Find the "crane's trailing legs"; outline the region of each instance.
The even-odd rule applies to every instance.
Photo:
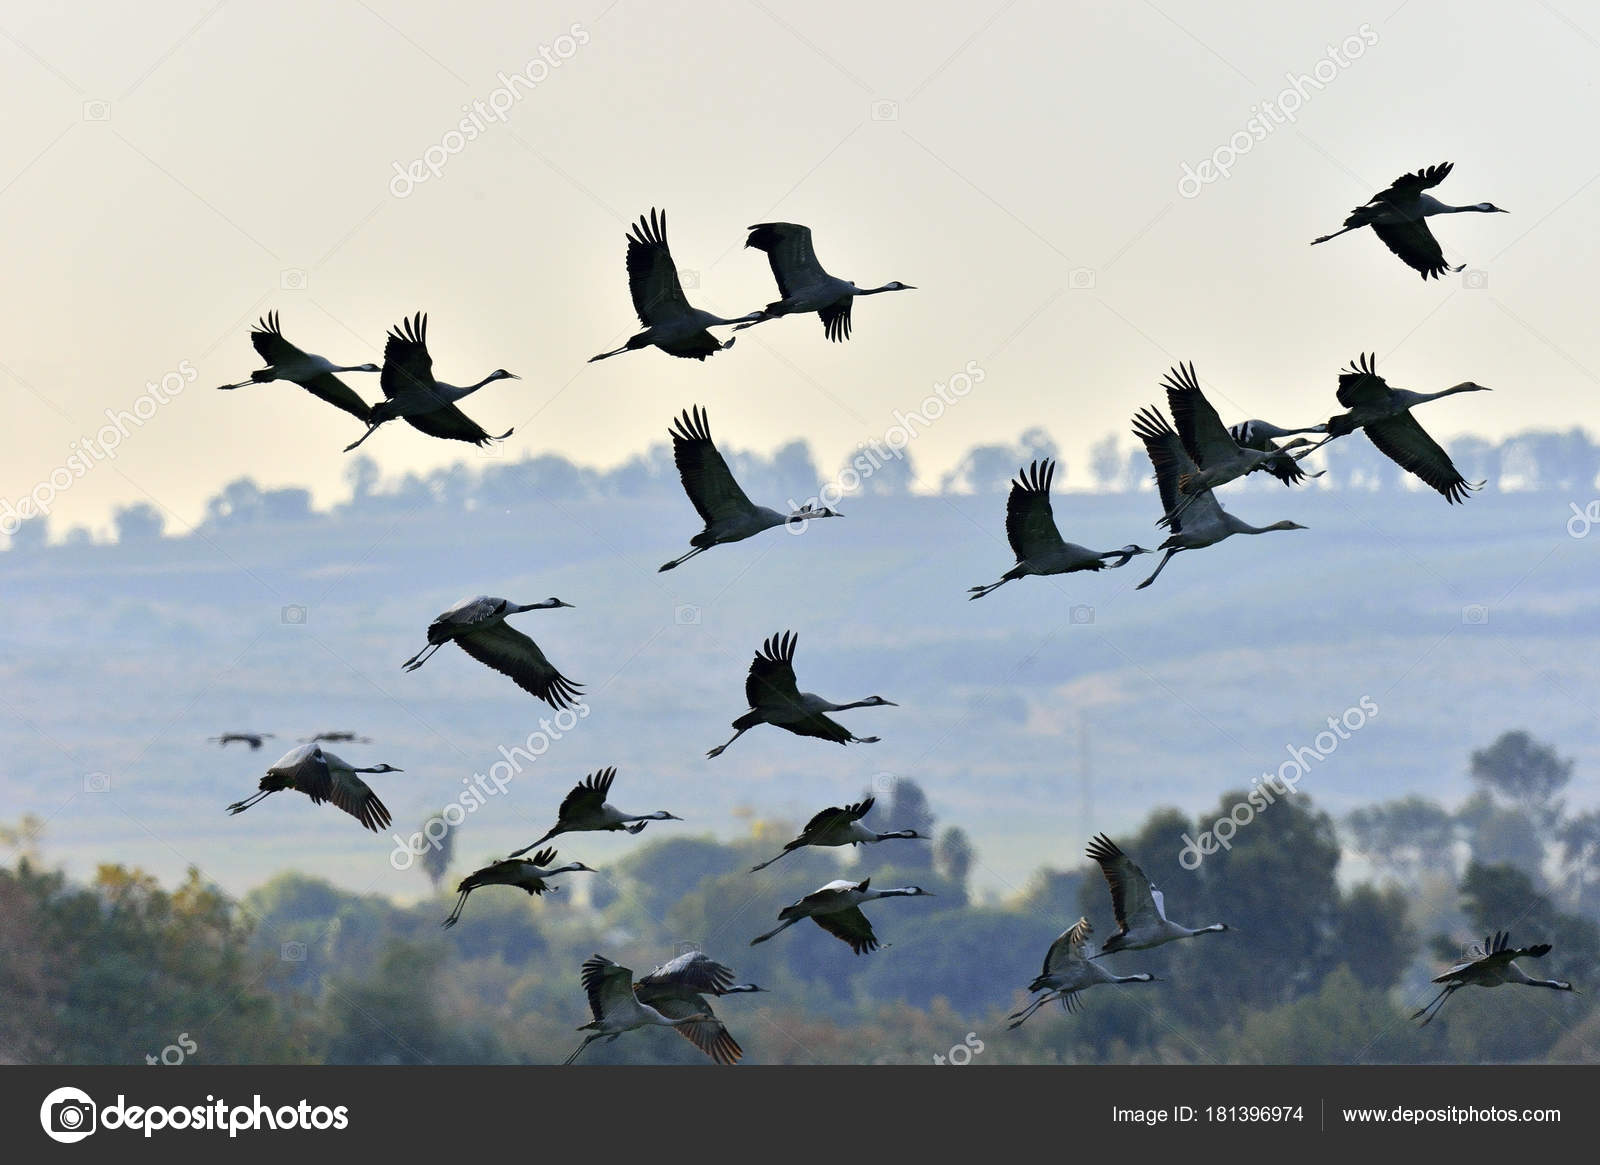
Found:
[[[677,558],[664,564],[658,568],[658,573],[673,569],[689,559],[705,551],[708,547],[697,547]]]

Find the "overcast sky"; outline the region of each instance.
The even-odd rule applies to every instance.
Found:
[[[1083,484],[1087,445],[1126,424],[1173,360],[1192,359],[1226,414],[1298,423],[1326,418],[1339,365],[1372,349],[1392,383],[1430,391],[1469,378],[1499,390],[1435,405],[1428,423],[1441,436],[1584,424],[1600,361],[1592,314],[1600,164],[1571,131],[1594,111],[1600,16],[1574,3],[1192,4],[726,3],[197,3],[6,6],[0,20],[0,217],[8,294],[0,368],[8,422],[0,432],[5,499],[23,495],[168,373],[185,387],[56,498],[52,525],[106,527],[114,506],[150,499],[181,529],[228,479],[310,485],[320,505],[341,497],[355,421],[286,384],[213,392],[257,367],[248,324],[275,308],[290,339],[345,364],[379,360],[386,328],[422,308],[439,378],[468,383],[501,366],[525,378],[491,385],[466,407],[490,431],[518,427],[502,457],[549,451],[608,466],[661,439],[673,412],[703,402],[725,444],[764,450],[803,437],[827,471],[972,361],[985,379],[912,447],[924,481],[932,481],[968,447],[1042,424],[1062,443],[1070,484]],[[664,206],[679,268],[697,272],[699,304],[735,316],[776,298],[764,256],[741,248],[748,224],[776,219],[812,225],[821,262],[864,286],[902,279],[920,290],[861,301],[849,343],[827,344],[814,317],[764,324],[703,365],[651,351],[585,364],[635,330],[622,262],[627,221]],[[1314,249],[1306,244],[1400,173],[1449,159],[1457,170],[1436,193],[1449,202],[1494,201],[1512,214],[1434,220],[1447,256],[1472,274],[1424,283],[1364,231]],[[389,475],[430,468],[478,453],[395,425],[364,445]],[[468,142],[451,135],[477,102],[504,108]],[[1231,172],[1210,182],[1180,179],[1214,157]],[[430,156],[439,172],[405,183],[396,174]],[[375,398],[377,377],[357,374],[348,383]]]

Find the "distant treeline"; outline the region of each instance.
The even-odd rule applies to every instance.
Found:
[[[664,498],[679,488],[669,445],[661,442],[610,471],[582,466],[556,454],[462,462],[385,482],[376,461],[364,456],[353,459],[346,474],[352,496],[325,516],[391,515],[431,508],[468,509],[525,503],[531,496],[556,501]],[[859,483],[854,496],[902,496],[912,494],[986,494],[1003,492],[1020,467],[1038,458],[1058,459],[1057,482],[1073,489],[1118,494],[1152,486],[1150,466],[1142,449],[1129,437],[1108,435],[1093,445],[1085,466],[1061,463],[1056,443],[1044,429],[1026,429],[1013,444],[987,444],[971,447],[955,468],[933,479],[917,474],[913,444],[895,456],[885,445],[863,446],[848,462],[853,468],[840,485]],[[1600,446],[1581,428],[1564,432],[1531,430],[1497,443],[1475,436],[1457,436],[1445,444],[1465,478],[1486,481],[1488,490],[1565,491],[1581,509],[1591,498],[1600,469]],[[806,442],[796,440],[769,455],[723,449],[733,471],[749,495],[769,505],[802,504],[846,468],[823,472]],[[305,521],[318,517],[306,488],[263,489],[249,478],[238,478],[207,502],[201,529]],[[1333,442],[1317,456],[1326,471],[1313,488],[1378,491],[1408,488],[1405,473],[1362,438]],[[143,501],[118,510],[113,517],[117,542],[157,538],[167,531],[163,513]],[[52,540],[48,519],[38,517],[23,523],[10,542],[13,549],[39,548]],[[92,542],[88,529],[75,527],[57,538],[68,545]],[[1266,488],[1263,474],[1242,488]]]

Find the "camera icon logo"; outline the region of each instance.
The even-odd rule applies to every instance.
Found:
[[[674,623],[679,626],[698,626],[701,622],[701,610],[698,606],[691,604],[678,604],[674,610]]]
[[[897,774],[890,772],[879,772],[873,775],[871,783],[874,795],[887,794],[892,792],[896,786],[899,778]]]
[[[110,120],[111,112],[111,107],[109,102],[97,99],[92,99],[84,102],[82,108],[82,117],[85,122],[104,122]]]
[[[1489,621],[1489,609],[1483,604],[1469,604],[1462,607],[1461,618],[1463,625],[1486,625]]]
[[[1073,290],[1093,290],[1096,286],[1096,272],[1094,268],[1080,267],[1072,269],[1069,273],[1068,280],[1069,288]]]
[[[681,288],[685,290],[697,290],[700,286],[700,274],[696,269],[679,269],[679,279]]]
[[[304,605],[290,604],[281,608],[281,622],[286,625],[304,625],[307,621],[307,609]]]
[[[1092,625],[1095,621],[1095,608],[1088,605],[1081,604],[1072,606],[1069,610],[1069,623],[1073,625]]]
[[[83,1090],[68,1086],[55,1089],[43,1101],[40,1111],[41,1126],[48,1137],[60,1143],[77,1143],[97,1131],[97,1105]]]
[[[86,774],[83,781],[83,788],[85,793],[104,793],[109,791],[111,786],[111,780],[108,773],[97,771]]]
[[[879,99],[872,103],[870,109],[871,120],[879,122],[890,122],[898,120],[898,103],[885,99]]]
[[[307,274],[303,269],[291,268],[283,270],[280,274],[280,289],[290,291],[298,291],[305,290],[307,286]]]
[[[705,950],[704,944],[698,941],[681,940],[674,944],[674,948],[675,956],[681,956],[691,954]]]
[[[286,941],[280,945],[280,961],[297,963],[305,961],[307,952],[306,944],[298,941]]]
[[[1462,276],[1462,285],[1465,289],[1474,290],[1486,289],[1489,285],[1489,273],[1481,269],[1467,269]]]

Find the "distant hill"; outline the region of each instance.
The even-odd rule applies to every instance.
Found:
[[[975,603],[965,593],[1008,568],[1001,493],[847,497],[843,519],[716,549],[665,575],[655,567],[681,552],[699,525],[660,457],[640,460],[628,490],[576,481],[565,498],[525,466],[486,492],[468,476],[454,493],[413,479],[406,494],[371,494],[326,515],[296,503],[276,509],[241,487],[194,535],[41,547],[0,554],[5,599],[3,745],[10,816],[45,817],[50,850],[78,872],[115,860],[173,878],[189,863],[238,892],[287,867],[320,873],[349,888],[411,892],[387,861],[394,844],[287,793],[232,819],[222,813],[299,736],[352,728],[375,743],[334,747],[348,758],[405,768],[374,781],[405,834],[551,717],[550,710],[451,646],[414,675],[400,672],[433,615],[461,596],[487,591],[525,602],[557,595],[576,608],[518,617],[561,669],[586,684],[590,714],[464,824],[457,860],[502,853],[542,833],[564,791],[588,771],[617,764],[619,804],[681,814],[683,832],[744,833],[752,818],[798,820],[900,773],[916,777],[943,822],[963,825],[977,847],[976,885],[1007,892],[1040,864],[1076,862],[1091,832],[1129,827],[1160,803],[1196,812],[1281,763],[1366,697],[1379,711],[1308,773],[1303,786],[1333,812],[1410,792],[1454,802],[1466,791],[1466,754],[1508,727],[1527,727],[1577,758],[1581,773],[1600,766],[1600,618],[1592,598],[1600,533],[1578,540],[1566,524],[1588,493],[1483,491],[1458,508],[1420,491],[1247,486],[1229,492],[1229,507],[1259,524],[1291,516],[1311,529],[1249,538],[1178,556],[1152,589],[1133,591],[1155,559],[1095,575],[1020,580]],[[901,706],[844,713],[850,727],[883,743],[845,748],[758,728],[714,761],[703,757],[743,707],[743,672],[763,637],[785,628],[798,631],[801,685],[841,701],[878,693]],[[1100,548],[1159,541],[1153,495],[1143,492],[1061,494],[1055,512],[1067,538]],[[808,457],[752,469],[772,503],[805,486]],[[259,753],[205,742],[228,729],[276,732]],[[568,846],[598,865],[629,839],[590,839]]]

